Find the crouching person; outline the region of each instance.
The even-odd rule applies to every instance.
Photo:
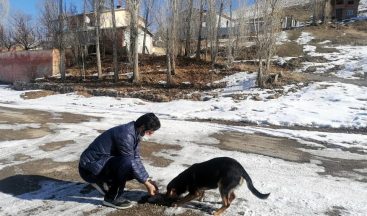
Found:
[[[149,176],[141,160],[139,153],[139,144],[142,137],[147,135],[151,135],[160,128],[160,120],[152,113],[148,113],[143,115],[136,120],[125,124],[114,127],[100,134],[87,148],[81,155],[79,165],[79,171],[80,175],[86,182],[90,183],[100,192],[104,195],[104,199],[103,204],[114,208],[123,209],[131,207],[132,203],[122,197],[126,182],[127,181],[134,179],[145,185],[148,193],[152,196],[158,192],[158,188],[154,182],[148,178]]]

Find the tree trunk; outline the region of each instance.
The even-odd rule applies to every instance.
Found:
[[[227,26],[229,36],[228,34],[228,42],[227,53],[228,67],[231,63],[232,65],[233,60],[233,56],[232,49],[233,51],[232,38],[233,34],[232,29],[232,2],[230,2],[230,15],[229,26]]]
[[[88,37],[86,28],[86,7],[87,5],[86,0],[84,0],[83,9],[83,30],[82,32],[83,48],[81,52],[82,54],[82,76],[84,80],[85,78],[85,73],[86,75],[85,68],[85,56],[86,56],[88,52],[88,48],[86,44],[88,39],[86,38]]]
[[[332,12],[332,5],[331,0],[324,0],[323,16],[323,22],[326,23],[330,21],[331,21],[332,15],[331,10]]]
[[[65,55],[64,42],[63,33],[64,29],[63,11],[63,0],[59,0],[59,38],[60,59],[59,69],[60,71],[62,81],[63,79],[64,81],[66,76],[65,71]]]
[[[223,1],[221,1],[220,8],[218,23],[217,32],[216,42],[215,46],[216,46],[214,50],[214,56],[212,60],[212,66],[214,69],[214,65],[215,65],[218,52],[219,48],[219,40],[220,34],[221,18],[223,10]]]
[[[131,39],[130,44],[131,42],[131,48],[133,64],[133,81],[134,83],[138,83],[140,82],[140,78],[138,68],[138,15],[140,0],[130,0],[129,3],[130,3],[129,7],[131,15],[131,28],[130,33]]]
[[[170,45],[171,47],[169,32],[169,28],[167,28],[166,39],[167,40],[166,45],[166,53],[167,73],[166,71],[167,77],[167,87],[170,87],[171,85],[171,79],[172,81],[171,72],[171,52]]]
[[[263,82],[264,77],[263,72],[263,60],[261,59],[259,59],[259,66],[258,70],[257,83],[260,88],[264,88],[265,87],[264,84],[264,80]]]
[[[101,58],[100,53],[100,1],[102,0],[94,0],[94,10],[95,22],[96,38],[95,36],[96,49],[97,65],[98,77],[99,79],[102,78]]]
[[[176,74],[176,66],[175,68],[176,60],[175,62],[176,54],[176,25],[177,7],[177,2],[176,0],[172,0],[172,36],[171,45],[170,50],[171,48],[170,56],[171,70],[171,74],[174,75]]]
[[[146,8],[145,21],[145,25],[144,34],[143,41],[142,54],[145,54],[146,46],[146,31],[148,27],[148,20],[149,16],[150,8],[148,5]]]
[[[117,82],[119,78],[119,71],[117,59],[117,41],[116,26],[115,9],[114,0],[111,0],[112,19],[113,29],[112,27],[113,41],[113,59],[114,77],[114,81]]]
[[[196,59],[198,60],[200,59],[201,49],[201,43],[202,31],[202,27],[203,11],[203,0],[201,0],[200,3],[200,9],[199,13],[200,13],[199,23],[199,27],[198,40],[196,52]]]
[[[313,12],[312,25],[317,25],[317,0],[313,0],[312,2],[313,6]]]
[[[185,56],[188,57],[190,53],[190,49],[191,33],[191,22],[192,18],[193,4],[193,0],[190,0],[189,11],[188,18],[188,22],[186,23],[188,23],[186,35],[186,39],[185,52]]]

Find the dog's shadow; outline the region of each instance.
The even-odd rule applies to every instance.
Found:
[[[208,214],[212,214],[218,208],[215,208],[213,204],[219,204],[216,202],[207,202],[203,201],[203,202],[196,201],[192,201],[190,202],[185,204],[184,207],[187,208],[202,211],[200,212],[204,212]]]
[[[217,210],[214,206],[217,204],[221,204],[221,202],[216,202],[206,201],[202,202],[196,201],[190,201],[190,202],[183,204],[181,207],[194,210],[199,211],[206,213],[211,214],[216,210]],[[168,198],[163,194],[159,194],[153,197],[145,196],[138,202],[141,203],[148,203],[162,206],[171,207],[173,203],[179,201],[176,199]]]
[[[103,196],[91,186],[85,183],[68,181],[37,175],[15,175],[0,180],[0,192],[11,195],[20,199],[31,200],[53,200],[69,202],[86,203],[97,205],[101,203]],[[124,192],[124,196],[133,201],[139,202],[141,198],[148,194],[144,191],[130,190]]]

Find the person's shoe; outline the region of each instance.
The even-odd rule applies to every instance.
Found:
[[[102,182],[99,182],[95,183],[91,183],[92,186],[103,195],[105,195],[108,191],[109,187],[108,187],[107,183]]]
[[[121,197],[115,198],[117,199],[112,199],[104,197],[103,205],[119,209],[125,209],[129,208],[133,206],[133,203],[128,200],[125,199]]]

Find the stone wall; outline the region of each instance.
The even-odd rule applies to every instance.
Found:
[[[22,51],[6,52],[0,53],[0,81],[10,83],[17,81],[23,81],[28,82],[35,79],[49,76],[53,76],[59,74],[59,68],[60,56],[58,50],[39,50],[35,51]]]

